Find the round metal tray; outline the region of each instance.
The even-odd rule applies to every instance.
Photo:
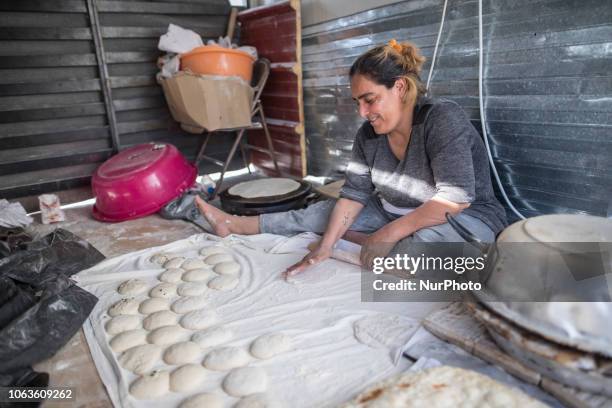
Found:
[[[297,189],[286,194],[281,195],[253,198],[246,198],[229,194],[229,187],[219,194],[222,208],[227,212],[239,215],[256,215],[264,213],[268,213],[286,211],[294,209],[303,208],[311,191],[311,185],[304,181],[297,181],[301,184]]]

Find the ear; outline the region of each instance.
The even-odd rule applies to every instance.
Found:
[[[409,86],[405,78],[400,78],[395,81],[394,85],[394,89],[398,92],[398,94],[403,102],[405,102],[408,95]]]

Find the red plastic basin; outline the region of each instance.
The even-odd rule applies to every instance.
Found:
[[[142,217],[156,212],[169,202],[180,195],[187,189],[193,185],[197,176],[197,169],[185,159],[174,145],[162,143],[146,143],[127,149],[110,158],[97,169],[92,178],[92,188],[96,203],[93,208],[93,215],[97,220],[109,222],[117,222]]]

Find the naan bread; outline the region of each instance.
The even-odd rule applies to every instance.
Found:
[[[380,383],[363,392],[352,401],[344,405],[343,408],[392,408],[396,407],[453,408],[462,406],[498,408],[546,408],[544,404],[528,396],[521,391],[502,384],[486,376],[470,370],[447,366],[441,366],[417,372],[408,372]]]

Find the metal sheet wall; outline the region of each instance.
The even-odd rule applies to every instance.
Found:
[[[95,4],[111,88],[112,105],[116,116],[120,148],[150,141],[164,141],[176,144],[190,159],[195,155],[200,137],[184,133],[170,117],[161,89],[155,82],[158,37],[165,32],[169,23],[174,23],[198,32],[205,40],[224,35],[230,8],[226,0],[107,1],[103,0],[8,0],[0,2],[0,197],[11,198],[65,189],[88,183],[91,174],[99,164],[111,155],[113,144],[103,92],[88,4]],[[221,155],[229,149],[229,139],[218,136],[211,147],[211,155]],[[205,167],[202,171],[219,171],[216,167]]]
[[[569,1],[485,0],[483,6],[485,62],[485,106],[493,154],[504,185],[514,204],[527,216],[548,213],[584,213],[612,216],[612,25],[612,3],[606,0]],[[347,73],[351,63],[358,55],[372,46],[393,39],[414,41],[428,58],[421,77],[426,80],[442,13],[443,0],[412,0],[303,28],[303,52],[305,115],[309,172],[314,175],[338,177],[342,172],[349,156],[353,137],[361,122],[350,96]],[[463,106],[480,131],[478,100],[478,1],[450,1],[431,85],[431,95],[454,100]]]

